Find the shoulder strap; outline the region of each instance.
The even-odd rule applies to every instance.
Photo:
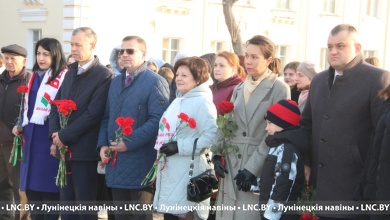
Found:
[[[193,174],[194,163],[194,159],[195,151],[198,139],[197,137],[194,142],[192,156],[190,166],[189,174],[189,178],[191,178]],[[207,161],[207,162],[210,166],[211,163],[211,159],[210,161],[209,154],[207,153],[205,154]]]
[[[197,137],[194,142],[192,156],[190,166],[189,174],[189,178],[191,178],[193,174],[194,162],[194,156],[197,143],[198,139]]]

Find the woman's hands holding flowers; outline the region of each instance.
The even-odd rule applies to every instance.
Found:
[[[177,153],[178,153],[178,148],[177,141],[171,141],[173,142],[165,143],[163,144],[160,149],[160,153],[164,153],[167,157],[171,156]]]
[[[225,173],[228,174],[228,172],[226,168],[225,169],[224,161],[222,161],[222,159],[220,155],[214,155],[212,159],[213,165],[214,163],[214,168],[215,172],[219,177],[223,178],[225,177]]]
[[[13,135],[18,136],[19,136],[21,132],[20,131],[18,127],[20,126],[14,126],[12,130]]]

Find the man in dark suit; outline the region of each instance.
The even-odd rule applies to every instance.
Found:
[[[60,200],[62,204],[73,205],[84,204],[85,201],[92,205],[96,202],[97,188],[97,165],[100,158],[96,148],[99,128],[103,115],[109,86],[112,78],[112,74],[105,66],[100,63],[98,57],[93,55],[96,44],[96,34],[90,27],[80,27],[73,31],[71,39],[71,53],[76,62],[70,65],[67,73],[61,87],[58,92],[55,99],[60,100],[67,99],[72,100],[77,104],[77,109],[71,113],[66,129],[61,129],[59,122],[59,115],[57,111],[57,107],[53,105],[50,115],[50,133],[54,143],[58,148],[67,147],[72,155],[67,165],[67,185],[60,190]],[[61,213],[61,220],[97,220],[97,212],[94,211],[87,214],[76,211],[74,215],[65,212]]]

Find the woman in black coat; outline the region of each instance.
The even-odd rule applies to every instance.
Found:
[[[373,141],[368,153],[359,188],[357,191],[358,200],[370,201],[374,201],[378,204],[390,204],[390,85],[389,85],[379,93],[379,96],[384,99],[381,115],[377,124]],[[370,217],[371,220],[384,220],[390,219],[390,215],[389,211],[381,213],[373,213]]]

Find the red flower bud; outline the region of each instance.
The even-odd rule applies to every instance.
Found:
[[[18,87],[17,90],[18,93],[26,93],[28,90],[28,86],[22,85]]]
[[[188,121],[189,127],[193,129],[194,128],[196,127],[196,123],[195,119],[191,118],[189,118]]]
[[[232,112],[234,108],[234,104],[231,102],[227,101],[224,101],[220,102],[218,106],[223,115],[224,115],[231,112],[231,110]]]
[[[178,116],[178,118],[185,122],[188,122],[189,118],[189,116],[188,115],[184,113],[180,113]]]
[[[300,220],[311,220],[312,219],[312,215],[308,212],[303,212],[300,217]]]
[[[126,126],[124,127],[123,127],[122,131],[125,136],[127,136],[131,134],[132,134],[133,130],[131,126]]]

